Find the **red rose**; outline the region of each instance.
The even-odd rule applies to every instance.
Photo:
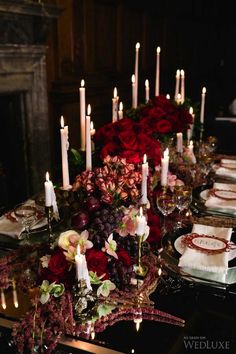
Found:
[[[139,153],[134,151],[129,150],[125,150],[123,151],[119,154],[121,157],[126,159],[127,163],[139,163],[143,160],[143,156],[141,157]]]
[[[48,266],[49,267],[41,268],[40,273],[40,280],[47,280],[51,283],[53,282],[60,283],[64,283],[64,284],[66,288],[71,287],[74,282],[75,276],[75,271],[74,266],[69,272],[69,265],[66,259],[62,249],[58,248],[57,248],[51,256]]]
[[[171,132],[172,130],[172,126],[170,122],[166,119],[163,119],[157,122],[156,123],[154,128],[156,131],[157,132],[161,134],[166,134]]]
[[[140,143],[140,154],[142,157],[144,153],[146,153],[149,160],[152,160],[155,166],[156,166],[160,163],[161,159],[161,149],[160,142],[154,139],[153,138],[143,134],[141,134],[139,135]]]
[[[118,258],[121,262],[122,260],[122,262],[126,267],[130,267],[133,263],[131,258],[128,253],[123,249],[121,249],[117,252]]]
[[[63,252],[59,247],[51,257],[48,266],[48,270],[55,275],[59,277],[63,277],[65,273],[68,268],[68,263]]]
[[[147,239],[147,241],[151,246],[154,249],[160,248],[159,247],[161,239],[161,235],[160,228],[159,226],[151,226],[149,231],[149,235]]]
[[[133,129],[134,121],[132,119],[128,118],[124,118],[120,120],[116,123],[117,130],[122,131],[132,130]]]
[[[151,226],[155,226],[159,225],[160,221],[159,216],[155,213],[153,213],[151,209],[147,209],[147,218],[148,224],[151,228]]]
[[[153,118],[154,119],[160,119],[164,117],[166,113],[165,112],[162,108],[158,107],[152,107],[149,111],[149,116]]]
[[[156,97],[152,100],[153,105],[156,106],[160,107],[167,115],[172,112],[176,110],[176,104],[174,103],[170,100],[165,97],[167,96],[161,95],[160,95]]]
[[[86,252],[86,258],[89,272],[90,271],[96,272],[97,275],[100,276],[104,274],[106,274],[106,276],[102,280],[107,279],[109,278],[107,272],[108,259],[104,252],[100,251],[101,250],[96,250],[92,248],[93,249],[88,249]]]
[[[109,155],[112,156],[114,156],[119,155],[120,149],[119,145],[113,142],[105,143],[104,141],[105,145],[102,148],[100,154],[100,156],[102,160]]]
[[[122,131],[119,135],[119,138],[121,143],[121,147],[124,149],[136,151],[138,149],[138,145],[137,136],[132,130],[124,130],[126,131]]]
[[[141,134],[145,134],[149,136],[151,136],[153,132],[153,128],[152,130],[151,125],[149,118],[148,117],[143,119],[138,123],[137,122],[134,126],[134,129],[135,133],[139,136]]]
[[[112,141],[117,135],[117,129],[116,125],[112,123],[107,123],[109,124],[105,124],[103,127],[99,128],[93,137],[94,143],[100,146]]]

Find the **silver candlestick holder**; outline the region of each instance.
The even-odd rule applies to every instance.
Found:
[[[52,245],[53,241],[54,241],[54,235],[52,229],[53,212],[53,206],[45,206],[45,212],[47,220],[47,227],[49,243]]]
[[[204,124],[202,123],[200,123],[200,131],[199,138],[200,144],[203,140],[204,128]]]

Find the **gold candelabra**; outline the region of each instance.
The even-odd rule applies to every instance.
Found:
[[[146,274],[148,270],[147,265],[146,267],[143,263],[142,265],[142,247],[144,236],[145,235],[139,236],[141,235],[136,235],[136,237],[138,244],[138,255],[137,264],[134,265],[134,270],[136,274],[137,275],[141,277],[145,277]]]

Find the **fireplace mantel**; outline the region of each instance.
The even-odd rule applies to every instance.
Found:
[[[20,95],[22,103],[22,107],[19,116],[25,129],[24,134],[24,138],[26,146],[26,153],[25,160],[27,163],[26,169],[28,174],[28,183],[27,194],[31,195],[42,189],[45,172],[51,168],[50,137],[50,128],[48,112],[48,100],[46,70],[47,36],[51,22],[57,18],[61,12],[61,9],[55,6],[50,6],[43,3],[20,1],[0,0],[0,95],[12,93],[16,93]],[[15,171],[16,175],[20,171]],[[7,132],[9,136],[11,132]]]

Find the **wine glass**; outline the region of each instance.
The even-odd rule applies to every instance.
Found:
[[[176,207],[176,199],[174,193],[170,190],[164,187],[157,196],[156,200],[156,204],[158,209],[161,213],[163,216],[162,235],[163,235],[167,232],[166,225],[166,217],[173,212]]]
[[[180,186],[175,186],[174,190],[176,199],[176,206],[179,211],[179,216],[176,227],[178,228],[182,227],[182,221],[181,214],[183,210],[188,209],[192,201],[192,187],[188,185],[178,185]]]
[[[29,243],[30,228],[33,222],[35,221],[36,217],[36,209],[33,205],[25,203],[20,203],[22,204],[17,205],[14,210],[15,216],[19,219],[23,226],[26,233],[25,238],[25,243]]]

